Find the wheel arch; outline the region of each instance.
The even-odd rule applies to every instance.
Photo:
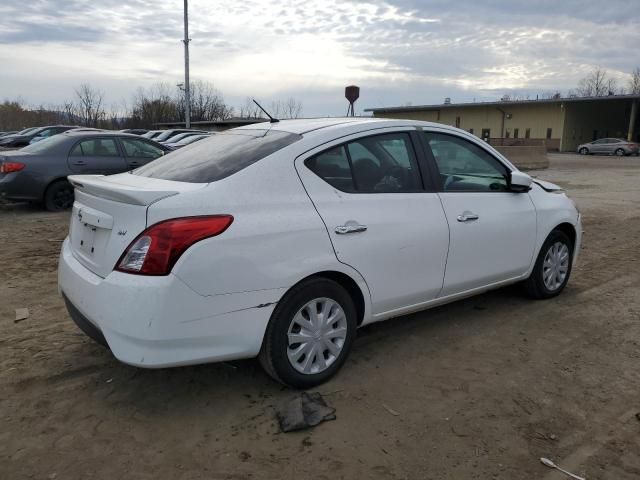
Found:
[[[333,270],[326,270],[311,274],[301,279],[293,285],[284,293],[283,297],[287,295],[294,288],[301,283],[314,278],[326,278],[335,282],[344,288],[352,299],[356,310],[358,326],[362,325],[369,311],[369,306],[367,300],[369,297],[368,291],[364,292],[362,288],[366,289],[366,285],[361,285],[350,275],[344,272]]]
[[[559,224],[552,229],[547,236],[557,229],[567,235],[572,242],[572,245],[575,247],[577,236],[577,234],[575,226],[568,222],[564,222]]]
[[[48,190],[50,189],[52,185],[58,182],[63,181],[68,182],[67,177],[68,176],[58,176],[60,177],[55,177],[49,181],[48,182],[44,188],[42,192],[41,199],[43,201],[45,201]]]

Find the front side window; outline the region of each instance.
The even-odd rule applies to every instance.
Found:
[[[405,133],[393,133],[362,138],[319,154],[306,160],[305,165],[317,175],[331,185],[340,190],[353,193],[395,193],[423,191],[416,159],[409,135]]]
[[[154,159],[163,155],[163,150],[144,141],[136,139],[121,138],[121,142],[124,147],[127,157],[134,158],[149,158]]]
[[[81,141],[72,149],[71,154],[73,156],[91,156],[114,157],[120,156],[119,155],[116,144],[114,139],[100,138],[102,139],[93,139]]]
[[[133,174],[147,177],[194,183],[208,183],[225,178],[288,146],[302,138],[300,135],[277,130],[265,130],[235,129],[219,133],[193,145],[188,148],[179,149],[159,158],[132,172]]]
[[[508,191],[508,172],[505,166],[486,151],[477,145],[464,139],[450,135],[429,132],[425,134],[439,172],[443,191],[472,191],[477,192]]]

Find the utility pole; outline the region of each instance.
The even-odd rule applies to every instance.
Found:
[[[190,93],[189,70],[189,43],[190,41],[188,31],[188,0],[184,0],[184,41],[183,39],[184,47],[185,69],[185,124],[186,128],[191,128],[190,109]]]

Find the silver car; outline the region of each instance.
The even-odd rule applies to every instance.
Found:
[[[604,154],[620,156],[638,154],[640,149],[639,145],[636,143],[617,138],[603,138],[587,143],[579,145],[577,149],[577,152],[584,155],[593,154]]]

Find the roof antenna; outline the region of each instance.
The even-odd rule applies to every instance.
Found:
[[[255,104],[265,113],[270,120],[270,123],[275,123],[279,122],[279,120],[271,116],[255,99],[252,99]]]

